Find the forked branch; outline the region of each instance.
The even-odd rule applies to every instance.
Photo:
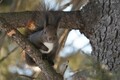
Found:
[[[8,35],[10,37],[24,50],[25,50],[26,53],[28,53],[28,55],[32,57],[36,63],[40,68],[44,74],[46,78],[46,80],[62,80],[62,76],[60,74],[56,73],[56,71],[46,62],[48,61],[43,61],[42,59],[42,55],[39,50],[36,49],[23,35],[17,30],[13,27],[7,22],[6,21],[5,19],[1,18],[0,19],[0,29],[3,29]]]

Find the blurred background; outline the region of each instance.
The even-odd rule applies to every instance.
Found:
[[[66,80],[77,80],[74,78],[72,78],[74,74],[78,75],[81,79],[82,80],[119,80],[118,77],[120,74],[118,74],[112,73],[106,70],[108,68],[104,65],[99,64],[99,62],[95,61],[94,60],[91,55],[92,49],[89,39],[83,34],[78,30],[60,29],[59,32],[60,30],[59,42],[61,47],[60,48],[58,51],[59,55],[57,56],[56,61],[54,68],[56,69],[56,71],[62,74]],[[37,78],[34,80],[39,80],[39,76],[40,69],[36,67],[31,67],[26,64],[23,57],[22,56],[22,49],[13,41],[8,37],[6,35],[4,32],[5,31],[0,31],[0,80],[33,80],[33,78]],[[27,11],[31,11],[35,10],[36,5],[40,5],[38,4],[41,3],[41,0],[0,0],[0,13],[14,12]],[[54,8],[54,10],[59,10],[61,7],[62,11],[80,10],[88,1],[89,0],[72,0],[72,5],[63,6],[70,2],[70,0],[44,0],[46,5],[48,6],[48,4],[50,8]],[[22,28],[21,28],[18,30],[22,33],[24,33],[24,29]],[[80,3],[76,5],[80,6],[79,7],[79,8],[74,5],[78,2]]]

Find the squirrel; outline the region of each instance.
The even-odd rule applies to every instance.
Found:
[[[28,40],[38,49],[39,49],[42,54],[42,58],[43,60],[47,60],[49,64],[53,66],[54,65],[54,61],[55,57],[57,54],[57,50],[59,45],[58,42],[57,30],[58,26],[58,19],[57,17],[57,21],[55,17],[52,17],[52,20],[51,18],[47,12],[51,10],[48,10],[46,5],[44,1],[40,1],[42,2],[40,3],[39,4],[35,6],[35,10],[41,11],[43,12],[41,17],[43,17],[43,18],[41,21],[40,19],[41,25],[38,25],[43,27],[43,29],[38,29],[38,30],[33,32],[29,31],[28,32],[29,36],[28,34]],[[26,62],[29,66],[37,66],[37,65],[33,59],[26,53],[24,53],[24,57]],[[34,13],[32,18],[34,21],[36,17],[37,18],[40,16],[38,16]],[[28,25],[27,25],[28,27],[30,26]]]
[[[43,29],[42,30],[38,30],[35,32],[34,32],[28,36],[28,40],[38,49],[39,49],[42,54],[42,58],[47,60],[50,65],[51,63],[52,67],[54,64],[54,60],[57,54],[57,50],[59,46],[57,33],[59,22],[59,21],[61,18],[61,16],[56,16],[53,14],[51,14],[47,11],[52,11],[55,9],[48,10],[49,8],[48,9],[49,4],[47,7],[44,1],[41,1],[41,3],[35,7],[38,11],[42,11],[44,12],[42,17],[44,18],[41,20],[41,23],[43,27]],[[36,66],[36,64],[32,58],[26,53],[25,54],[25,59],[28,65],[32,66]],[[37,14],[32,14],[34,15],[33,19],[35,20],[36,16],[37,18],[40,16],[37,17],[36,15]]]
[[[33,33],[32,34],[28,36],[28,40],[38,49],[39,49],[42,54],[42,58],[48,60],[48,63],[53,66],[54,64],[54,60],[57,53],[56,54],[59,45],[58,42],[58,38],[57,33],[58,23],[56,24],[50,24],[48,20],[48,17],[47,17],[45,22],[44,27],[43,29]],[[26,61],[28,65],[32,66],[36,66],[36,64],[32,58],[26,53],[25,54],[25,61]]]

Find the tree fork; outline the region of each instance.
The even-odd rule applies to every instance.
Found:
[[[35,48],[26,38],[24,38],[22,34],[13,27],[7,22],[2,18],[0,18],[0,29],[3,29],[8,35],[10,37],[15,41],[16,41],[17,44],[24,50],[25,50],[26,53],[28,53],[28,55],[32,57],[41,70],[45,76],[47,80],[63,80],[63,78],[60,74],[56,73],[56,71],[46,62],[48,61],[43,61],[42,58],[42,53],[40,53],[40,51]]]

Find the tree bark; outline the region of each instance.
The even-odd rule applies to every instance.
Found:
[[[0,13],[0,17],[4,19],[15,28],[28,26],[28,23],[31,21],[33,21],[35,26],[36,26],[36,29],[41,28],[43,27],[45,19],[46,13],[49,19],[50,17],[51,19],[52,21],[52,17],[54,22],[58,17],[60,17],[59,26],[61,28],[70,28],[79,29],[84,26],[81,21],[79,13],[79,11],[72,11],[68,12],[58,11],[49,11],[45,12],[41,11],[25,11],[23,12],[12,12],[4,13]],[[75,27],[72,27],[73,26]]]
[[[108,69],[114,71],[119,71],[120,67],[120,23],[119,25],[120,19],[120,1],[118,0],[91,0],[90,3],[81,10],[82,22],[84,22],[85,27],[83,32],[84,32],[86,36],[90,39],[93,49],[92,55],[96,58],[95,59],[104,64],[105,64]]]

